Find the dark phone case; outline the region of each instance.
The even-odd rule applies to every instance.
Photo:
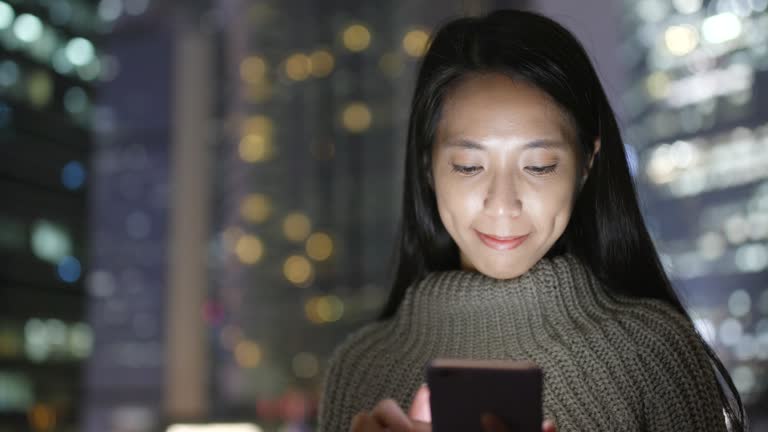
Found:
[[[515,363],[517,367],[510,369],[498,366],[504,361],[487,362],[495,367],[461,367],[430,364],[427,368],[427,382],[430,389],[430,402],[433,432],[482,432],[480,418],[483,413],[490,412],[500,417],[507,427],[509,432],[541,432],[542,422],[542,371],[532,363],[527,362],[528,367],[520,367],[521,363]]]

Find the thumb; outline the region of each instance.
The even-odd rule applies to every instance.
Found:
[[[430,399],[430,395],[429,390],[426,384],[423,384],[418,390],[414,398],[409,411],[409,417],[418,421],[430,423],[431,421],[431,413],[429,401]]]

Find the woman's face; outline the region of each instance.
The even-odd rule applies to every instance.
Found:
[[[462,266],[498,279],[514,278],[526,272],[543,257],[564,231],[569,221],[577,187],[586,171],[578,154],[574,128],[564,114],[546,94],[535,87],[499,74],[470,76],[449,93],[444,102],[432,153],[432,170],[439,214],[444,225],[460,250]]]

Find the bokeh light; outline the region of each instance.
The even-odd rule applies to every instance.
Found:
[[[85,181],[86,175],[83,165],[78,161],[70,161],[62,168],[61,177],[62,184],[69,190],[76,190],[82,187]]]
[[[250,234],[245,234],[238,239],[235,248],[235,253],[240,261],[245,264],[254,264],[258,262],[262,259],[264,252],[264,246],[262,241],[257,236]]]
[[[81,274],[81,266],[80,261],[76,258],[72,256],[66,256],[59,262],[57,267],[58,275],[62,281],[69,283],[74,283],[80,278]]]
[[[260,83],[265,79],[267,71],[267,63],[262,57],[254,55],[246,58],[241,62],[240,69],[240,74],[243,81],[252,84]]]
[[[247,196],[240,205],[240,214],[246,221],[256,223],[263,223],[268,219],[272,211],[272,206],[271,201],[268,196],[263,194],[255,193]]]
[[[234,356],[238,365],[243,368],[254,368],[259,366],[262,360],[263,354],[261,346],[256,342],[248,340],[242,340],[235,345]]]
[[[312,71],[312,64],[309,57],[301,53],[297,53],[288,57],[285,62],[285,71],[287,76],[294,81],[301,81],[307,79],[310,75]]]
[[[695,27],[688,25],[672,25],[664,32],[664,39],[666,46],[670,53],[677,56],[683,56],[693,51],[698,46],[699,40],[698,32]]]
[[[300,287],[305,287],[310,283],[313,276],[313,268],[311,263],[305,257],[298,255],[293,255],[286,259],[283,266],[283,272],[286,279],[293,284]]]
[[[13,8],[8,4],[6,2],[0,1],[0,30],[3,30],[9,28],[13,22],[15,15]]]
[[[356,52],[362,51],[369,47],[371,40],[371,34],[367,27],[361,24],[353,24],[344,29],[342,36],[342,40],[344,45],[349,51]]]
[[[319,77],[325,77],[331,74],[334,68],[335,60],[332,54],[326,50],[316,50],[309,57],[312,75]]]
[[[425,30],[419,29],[415,29],[406,33],[402,41],[403,48],[408,55],[412,57],[422,57],[428,48],[429,34]]]
[[[344,313],[344,304],[341,299],[334,295],[328,295],[324,296],[315,296],[308,299],[305,303],[305,314],[308,320],[315,324],[321,324],[335,322],[341,319]]]
[[[342,123],[345,129],[353,133],[359,133],[365,131],[371,126],[372,116],[370,110],[366,104],[359,102],[354,102],[347,105],[342,112]]]
[[[242,160],[246,162],[252,163],[264,161],[268,159],[272,153],[271,142],[266,136],[258,134],[249,134],[242,137],[239,146],[239,153]]]
[[[288,240],[295,242],[302,242],[309,236],[311,229],[311,221],[304,213],[294,212],[287,215],[283,220],[282,229],[283,229],[283,233]]]
[[[66,45],[65,52],[68,60],[75,66],[84,66],[90,63],[94,59],[95,51],[93,44],[87,39],[81,37],[77,37],[70,40]]]
[[[18,16],[15,21],[13,27],[13,32],[16,37],[23,42],[30,43],[37,41],[43,35],[43,25],[40,19],[36,16],[27,13],[23,13]]]
[[[333,254],[333,241],[329,234],[318,232],[309,236],[306,243],[306,251],[308,256],[314,260],[319,261],[327,260]]]

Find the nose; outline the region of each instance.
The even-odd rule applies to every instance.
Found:
[[[490,187],[488,187],[484,203],[485,210],[489,215],[497,217],[517,217],[521,214],[522,208],[522,202],[519,195],[513,177],[506,175],[495,175],[491,181]]]

